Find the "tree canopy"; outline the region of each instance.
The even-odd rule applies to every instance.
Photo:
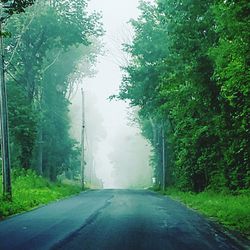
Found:
[[[70,137],[69,100],[70,94],[73,90],[75,83],[73,77],[76,73],[80,64],[86,64],[81,75],[87,75],[95,61],[97,55],[100,51],[99,38],[103,33],[102,25],[100,21],[100,15],[96,13],[88,14],[87,9],[87,0],[75,0],[71,1],[38,1],[24,11],[24,8],[33,3],[33,1],[13,1],[6,12],[12,16],[6,20],[4,29],[12,35],[5,38],[5,55],[9,110],[10,139],[11,143],[12,161],[13,166],[28,169],[33,168],[40,174],[54,181],[58,175],[71,169],[77,176],[80,166],[80,152],[78,143]],[[4,0],[4,4],[10,3]]]
[[[131,21],[135,31],[135,36],[132,44],[126,44],[125,49],[131,56],[131,61],[124,69],[124,75],[119,95],[119,99],[128,100],[132,106],[139,106],[140,110],[139,115],[141,127],[144,135],[151,143],[154,148],[153,162],[157,184],[162,185],[162,143],[161,136],[163,131],[166,138],[164,143],[167,149],[166,177],[167,184],[176,186],[184,190],[201,191],[207,188],[234,190],[248,188],[250,184],[250,119],[249,50],[250,32],[249,5],[248,1],[184,1],[157,0],[155,4],[140,2],[141,16],[136,20]]]

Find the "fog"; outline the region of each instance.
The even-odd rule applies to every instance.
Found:
[[[101,12],[103,17],[104,28],[106,32],[103,41],[105,54],[98,57],[98,61],[95,68],[97,72],[95,76],[91,78],[84,78],[80,79],[81,86],[70,101],[72,102],[70,115],[72,120],[72,134],[79,142],[81,135],[81,87],[83,87],[85,94],[85,114],[86,126],[85,151],[87,160],[86,173],[87,182],[92,182],[97,177],[102,181],[104,188],[114,188],[145,187],[151,185],[152,175],[152,171],[149,165],[150,147],[147,142],[141,135],[137,124],[131,125],[131,117],[128,106],[125,102],[117,101],[109,101],[108,97],[118,93],[119,86],[122,78],[121,63],[126,63],[126,56],[122,51],[122,43],[127,42],[131,39],[132,33],[131,28],[127,22],[132,18],[136,18],[139,14],[137,7],[140,1],[135,0],[91,0],[89,3],[89,10]]]

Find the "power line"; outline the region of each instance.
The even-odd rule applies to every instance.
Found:
[[[12,74],[13,73],[10,73],[7,69],[6,72],[23,90],[27,91],[27,90],[23,84],[15,78]],[[61,115],[56,112],[57,111],[52,110],[48,111],[54,114],[58,117],[65,121],[66,122],[68,122],[68,120]],[[42,102],[37,99],[36,98],[37,105],[38,103],[41,107],[42,106]],[[55,106],[58,108],[59,108],[59,106]]]
[[[35,16],[35,15],[33,12],[32,15],[31,19],[28,24],[24,24],[23,28],[22,29],[21,33],[18,40],[17,41],[17,42],[14,48],[11,56],[8,63],[12,63],[11,62],[15,54],[17,49],[19,46],[20,45],[22,36],[26,31],[32,22]],[[8,65],[7,66],[8,68]]]
[[[16,82],[19,86],[23,87],[23,88],[26,92],[27,90],[25,87],[26,86],[22,86],[24,85],[16,79],[12,74],[12,72],[11,74],[8,70],[4,71]]]
[[[86,141],[87,151],[91,152],[90,151],[90,148],[87,134],[87,129],[85,125],[85,137]]]
[[[14,77],[12,73],[11,74],[9,70],[6,70],[6,73],[17,83],[18,83],[19,86],[23,88],[23,90],[27,92],[29,90],[22,84],[24,83],[22,83]],[[53,110],[51,110],[51,112],[57,115],[58,116],[60,116],[64,121],[68,121],[63,117],[62,118],[61,115],[57,113]],[[11,63],[10,64],[19,74],[19,70]],[[38,100],[36,98],[37,103],[40,105],[42,105],[42,103]],[[55,105],[53,105],[58,108],[60,107]]]

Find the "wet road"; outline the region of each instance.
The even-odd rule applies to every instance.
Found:
[[[56,202],[44,207],[11,218],[0,223],[0,250],[16,249],[20,250],[33,249],[53,249],[114,250],[164,250],[205,250],[209,249],[213,250],[220,249],[243,249],[221,232],[216,230],[211,223],[193,211],[186,208],[182,205],[168,198],[149,191],[123,190],[101,190],[97,191],[90,191],[62,201]]]

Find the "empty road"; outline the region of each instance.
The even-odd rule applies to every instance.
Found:
[[[60,201],[20,215],[15,216],[0,223],[0,250],[16,249],[20,250],[37,249],[63,249],[72,250],[76,249],[89,250],[169,250],[189,250],[243,249],[221,232],[216,229],[211,223],[195,212],[185,207],[179,203],[168,198],[149,191],[123,190],[100,190],[96,191],[89,191],[68,199]]]

